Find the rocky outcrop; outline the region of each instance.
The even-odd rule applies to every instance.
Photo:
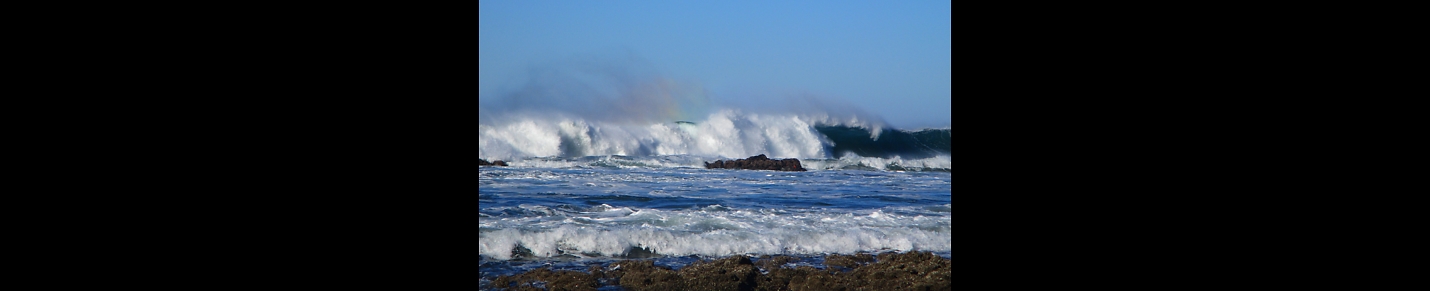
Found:
[[[835,266],[853,266],[852,270],[846,272],[826,270],[819,270],[805,266],[793,269],[778,269],[770,272],[771,281],[778,281],[782,277],[787,279],[787,290],[951,290],[952,273],[951,261],[927,252],[910,252],[906,253],[887,253],[879,255],[876,263],[870,264],[871,258],[863,256],[826,257],[826,262]]]
[[[705,164],[706,169],[738,169],[761,170],[792,171],[806,171],[797,158],[793,158],[780,160],[770,159],[762,154],[745,159],[739,159],[727,161],[723,160],[718,160],[713,163],[707,162]]]
[[[868,264],[874,262],[875,258],[871,254],[841,255],[836,254],[827,256],[826,257],[824,262],[826,266],[831,267],[855,268],[859,266]]]
[[[713,260],[696,262],[676,270],[667,267],[654,265],[651,260],[627,260],[609,263],[605,266],[591,265],[585,273],[574,271],[554,271],[543,268],[511,276],[498,276],[488,288],[500,290],[540,290],[544,287],[548,290],[594,290],[618,285],[627,290],[952,290],[952,261],[927,252],[883,253],[876,257],[868,254],[846,255],[829,255],[824,258],[826,269],[818,269],[808,266],[789,268],[783,265],[796,259],[785,256],[761,256],[759,264],[752,262],[751,258],[739,255]]]
[[[489,162],[483,159],[479,159],[479,166],[507,166],[509,165],[505,162],[501,160],[497,160],[494,162]]]
[[[510,290],[595,290],[599,286],[598,275],[566,270],[552,271],[547,267],[512,276],[500,276],[492,282],[493,286]],[[546,287],[544,289],[537,287]]]
[[[651,261],[628,260],[614,263],[620,267],[615,270],[602,273],[611,282],[616,283],[629,290],[753,290],[757,284],[756,280],[761,273],[747,256],[733,256],[718,260],[697,262],[677,270],[673,270],[659,266],[654,266]]]

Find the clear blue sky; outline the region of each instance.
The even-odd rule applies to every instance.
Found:
[[[774,96],[800,94],[850,105],[879,116],[896,128],[949,127],[951,116],[951,5],[946,1],[540,1],[479,1],[479,97],[496,96],[520,86],[531,67],[591,55],[633,56],[644,66],[675,79],[696,82],[708,91],[713,104],[755,104]]]

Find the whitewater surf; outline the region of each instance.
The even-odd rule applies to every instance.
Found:
[[[507,167],[483,167],[478,170],[480,285],[485,288],[506,283],[504,275],[543,274],[540,269],[588,272],[592,270],[617,271],[630,260],[647,261],[654,266],[677,269],[706,260],[745,257],[765,266],[762,271],[800,267],[827,268],[826,258],[848,255],[930,252],[929,262],[947,261],[952,251],[952,139],[951,128],[895,129],[870,116],[806,111],[777,112],[718,109],[698,118],[680,114],[662,114],[660,118],[551,110],[517,110],[484,116],[478,127],[478,158],[505,161]],[[773,159],[798,158],[806,172],[706,169],[705,163],[760,155]]]
[[[702,162],[748,157],[763,154],[773,158],[797,158],[815,165],[805,167],[814,170],[860,169],[865,170],[922,170],[947,171],[950,167],[951,129],[898,130],[854,118],[841,120],[824,115],[794,114],[755,114],[726,109],[714,112],[702,120],[655,123],[632,123],[589,121],[579,118],[515,118],[503,123],[479,124],[478,155],[481,159],[507,161],[514,166],[553,167],[605,166],[674,167],[701,167]]]

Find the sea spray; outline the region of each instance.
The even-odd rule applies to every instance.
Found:
[[[590,156],[661,156],[684,155],[701,157],[707,160],[741,158],[763,154],[773,158],[830,159],[852,156],[908,160],[947,157],[951,151],[951,136],[948,129],[933,129],[908,132],[882,128],[881,140],[864,135],[868,128],[853,127],[829,120],[823,116],[812,118],[796,115],[779,115],[744,113],[738,110],[721,110],[712,113],[703,120],[641,124],[610,123],[560,117],[515,119],[502,123],[479,124],[478,156],[487,159],[517,160],[540,157],[557,157],[576,158]],[[872,168],[884,168],[883,164]]]

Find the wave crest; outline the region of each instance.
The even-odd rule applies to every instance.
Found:
[[[857,211],[853,213],[797,212],[778,209],[745,209],[713,205],[698,209],[672,211],[603,205],[586,209],[541,209],[535,212],[522,208],[519,216],[483,219],[479,237],[479,254],[498,260],[512,260],[518,252],[538,257],[576,256],[581,257],[627,257],[634,250],[669,256],[701,255],[854,253],[860,251],[899,250],[950,251],[951,215],[918,208],[889,208]],[[488,209],[494,213],[504,210]]]
[[[908,132],[885,128],[881,124],[853,117],[838,119],[826,114],[772,114],[744,113],[738,110],[727,109],[713,112],[703,120],[644,124],[632,123],[595,122],[558,115],[515,119],[504,123],[479,125],[479,157],[490,160],[497,159],[509,161],[540,157],[578,158],[592,156],[663,156],[684,155],[710,159],[741,158],[763,154],[773,158],[834,159],[852,155],[863,157],[920,159],[947,155],[951,150],[951,136],[948,129],[937,129]]]

